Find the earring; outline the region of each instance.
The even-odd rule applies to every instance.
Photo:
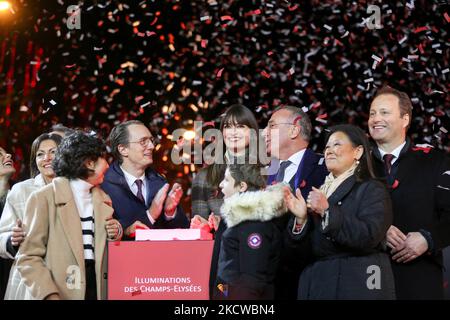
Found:
[[[356,160],[356,165],[357,167],[360,163],[360,161],[358,160]]]

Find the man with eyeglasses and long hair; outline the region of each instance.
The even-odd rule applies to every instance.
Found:
[[[155,146],[154,139],[150,131],[141,121],[131,120],[122,123],[114,127],[111,132],[109,138],[112,153],[115,159],[106,173],[102,188],[111,198],[116,217],[123,226],[125,236],[133,238],[136,228],[160,228],[189,228],[189,222],[183,210],[179,204],[183,191],[179,184],[175,183],[169,191],[169,185],[164,177],[157,173],[151,166],[153,162],[153,153]]]

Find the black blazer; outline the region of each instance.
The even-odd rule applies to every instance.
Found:
[[[442,152],[428,148],[416,147],[408,140],[397,160],[392,167],[390,176],[386,176],[384,164],[377,147],[373,147],[373,156],[375,169],[377,176],[384,178],[389,189],[392,200],[394,216],[393,225],[400,229],[404,234],[411,232],[421,232],[429,243],[430,251],[415,260],[405,264],[392,262],[396,284],[397,298],[402,299],[443,299],[442,249],[450,244],[450,158]]]

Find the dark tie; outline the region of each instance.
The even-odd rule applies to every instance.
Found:
[[[277,174],[276,181],[279,182],[283,182],[285,174],[286,168],[290,166],[292,163],[292,162],[288,160],[286,161],[281,162],[279,170]]]
[[[142,192],[143,181],[140,179],[136,179],[135,182],[138,188],[137,196],[141,202],[145,204],[145,200]]]
[[[388,176],[391,172],[392,164],[392,160],[393,160],[395,156],[392,154],[385,154],[383,157],[384,162],[385,166],[386,173]]]

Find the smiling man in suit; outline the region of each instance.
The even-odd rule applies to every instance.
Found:
[[[271,166],[276,172],[268,177],[268,184],[280,182],[288,183],[294,191],[299,188],[304,198],[307,197],[313,186],[317,188],[321,186],[328,172],[325,166],[323,157],[315,153],[308,147],[311,137],[312,125],[308,115],[299,108],[291,106],[276,109],[269,120],[267,127],[263,130],[263,135],[266,141],[266,148],[273,160]],[[276,280],[275,297],[282,300],[291,299],[296,299],[299,275],[308,261],[296,254],[297,250],[294,244],[288,242],[289,237],[286,229],[286,237],[280,260],[280,265]],[[294,216],[290,214],[284,216],[279,222],[282,229],[288,228],[293,229],[295,224]]]
[[[111,198],[116,217],[122,225],[126,236],[132,236],[137,228],[189,228],[189,222],[183,210],[179,204],[183,192],[180,185],[175,183],[169,193],[169,185],[164,177],[158,174],[151,166],[153,162],[154,139],[150,131],[141,121],[131,120],[122,123],[113,128],[110,134],[109,139],[115,160],[111,165],[105,176],[102,188]]]
[[[394,220],[386,235],[387,244],[391,251],[397,299],[443,299],[442,249],[450,244],[450,158],[441,152],[428,147],[414,146],[406,134],[411,123],[412,113],[412,104],[407,94],[390,87],[383,87],[376,94],[371,104],[368,123],[370,135],[377,144],[373,149],[374,166],[377,176],[385,179],[391,195],[394,214]]]

